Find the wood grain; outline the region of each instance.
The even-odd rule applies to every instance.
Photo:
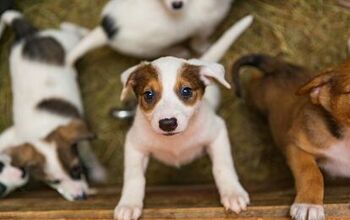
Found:
[[[288,219],[289,206],[293,200],[294,195],[294,191],[289,189],[267,192],[256,192],[251,195],[252,203],[248,210],[239,215],[227,212],[220,206],[218,194],[214,186],[183,186],[179,187],[173,186],[171,187],[153,187],[148,189],[145,202],[145,208],[142,219],[236,219],[258,220],[279,219]],[[29,191],[24,191],[16,193],[9,197],[0,201],[0,219],[52,219],[59,220],[63,219],[74,220],[84,219],[88,220],[96,219],[100,220],[105,219],[112,219],[113,210],[118,200],[120,193],[120,189],[112,186],[98,187],[99,194],[89,197],[87,201],[71,202],[65,201],[55,192],[49,189],[37,189]],[[350,208],[348,202],[350,198],[350,188],[344,187],[333,187],[326,190],[326,212],[330,219],[343,219],[350,218]]]

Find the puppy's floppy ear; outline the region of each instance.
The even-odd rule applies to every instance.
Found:
[[[79,119],[74,119],[76,120],[72,120],[69,124],[62,126],[58,128],[50,134],[47,138],[47,140],[52,141],[56,141],[62,139],[72,144],[76,143],[83,140],[92,139],[96,137],[96,135],[89,130],[88,127],[84,121]]]
[[[143,62],[139,64],[129,68],[130,69],[125,70],[121,75],[121,80],[123,87],[121,94],[121,98],[120,96],[121,101],[124,101],[127,96],[127,95],[129,91],[132,87],[135,82],[133,81],[132,77],[134,73],[136,73],[138,69],[142,66],[149,64],[148,62]]]
[[[225,68],[220,64],[213,62],[209,62],[196,59],[192,59],[188,61],[189,64],[202,67],[201,68],[200,73],[201,80],[206,84],[204,85],[208,85],[211,83],[212,79],[214,79],[224,86],[229,89],[231,88],[230,84],[226,81],[225,76]]]
[[[311,99],[312,103],[317,104],[321,103],[320,97],[321,93],[321,91],[325,86],[329,84],[335,75],[333,71],[327,71],[323,73],[319,75],[318,75],[305,84],[300,88],[299,89],[296,94],[299,95],[304,95],[309,94]]]

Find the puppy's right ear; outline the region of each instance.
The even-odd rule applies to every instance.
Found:
[[[311,99],[312,103],[317,104],[322,104],[322,99],[324,99],[325,98],[322,92],[329,83],[330,83],[334,76],[334,72],[332,71],[327,71],[315,77],[305,84],[300,88],[299,89],[296,94],[299,95],[304,95],[309,94]]]
[[[121,94],[121,98],[120,96],[121,101],[124,101],[127,96],[128,93],[135,83],[133,79],[134,72],[135,73],[136,73],[138,69],[142,66],[149,64],[148,62],[143,62],[139,64],[129,68],[130,69],[125,70],[121,75],[121,80],[123,87]]]

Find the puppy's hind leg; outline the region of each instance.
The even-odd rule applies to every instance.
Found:
[[[233,211],[238,214],[243,210],[245,210],[250,201],[248,193],[244,189],[239,182],[238,177],[235,170],[231,153],[231,146],[229,142],[227,131],[224,121],[221,118],[221,127],[218,133],[218,135],[208,147],[208,153],[212,161],[212,167],[214,178],[220,194],[221,202],[225,208],[225,209]]]
[[[78,148],[79,155],[83,164],[87,170],[87,175],[89,180],[96,183],[102,183],[106,181],[107,176],[105,168],[103,167],[92,150],[89,142],[87,141],[83,141],[79,143]]]
[[[291,217],[296,220],[305,220],[309,219],[316,220],[323,220],[325,217],[323,205],[324,188],[323,177],[317,164],[314,156],[293,145],[287,147],[287,158],[289,166],[291,169],[295,179],[295,183],[297,195],[293,204],[291,207],[290,212]]]

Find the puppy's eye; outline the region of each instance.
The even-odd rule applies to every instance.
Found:
[[[149,90],[149,91],[144,92],[143,96],[145,101],[148,103],[151,103],[154,99],[155,95],[153,91]]]
[[[180,94],[183,98],[188,99],[192,97],[193,96],[193,92],[191,88],[187,87],[183,87],[182,89],[181,87]]]
[[[82,176],[83,171],[82,167],[80,165],[76,165],[72,167],[69,173],[70,176],[75,180],[80,180],[81,178],[81,174]]]

